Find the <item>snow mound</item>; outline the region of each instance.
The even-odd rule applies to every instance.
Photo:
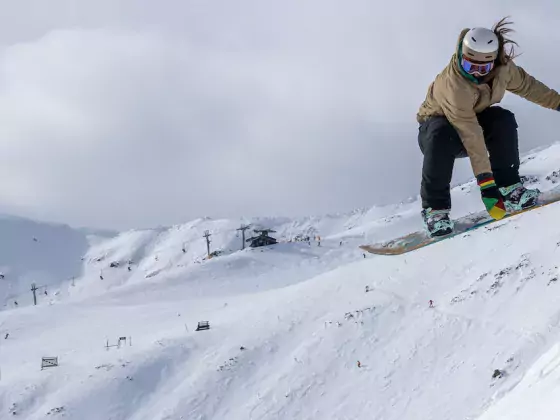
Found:
[[[538,209],[401,256],[381,257],[362,254],[357,245],[383,240],[420,228],[418,200],[406,200],[400,204],[320,217],[225,220],[199,219],[182,225],[124,232],[103,239],[67,228],[36,225],[28,221],[5,221],[23,224],[16,233],[25,239],[2,260],[7,274],[3,284],[27,292],[28,302],[15,307],[11,303],[0,314],[1,363],[0,418],[129,419],[133,420],[208,419],[441,419],[556,418],[556,391],[560,312],[560,270],[557,262],[560,245],[559,205]],[[560,145],[526,155],[522,170],[528,184],[547,190],[560,183]],[[235,230],[243,223],[274,229],[279,245],[244,250]],[[472,181],[453,188],[454,217],[482,209],[477,185]],[[27,288],[34,267],[39,267],[59,294],[32,307]],[[221,252],[207,259],[204,231],[211,233],[211,250]],[[42,357],[58,357],[58,366],[41,369]],[[197,331],[198,321],[208,321],[211,329]],[[32,247],[47,243],[38,254]],[[36,233],[54,229],[52,236]],[[9,303],[14,297],[4,290]]]

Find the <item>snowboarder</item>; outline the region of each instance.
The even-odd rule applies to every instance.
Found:
[[[508,213],[534,206],[540,191],[524,188],[519,176],[519,158],[517,124],[514,113],[499,106],[493,106],[502,100],[507,90],[545,108],[560,111],[560,94],[543,84],[514,63],[516,43],[506,36],[513,30],[507,26],[512,23],[503,18],[491,29],[483,28],[463,29],[460,34],[455,52],[446,68],[432,82],[417,115],[419,126],[418,142],[424,156],[421,182],[422,214],[425,227],[430,236],[441,236],[453,233],[454,223],[449,217],[451,207],[450,188],[455,158],[468,157],[481,192],[482,200],[490,216],[498,221]]]
[[[433,300],[429,300],[429,308],[433,308],[434,307],[433,302]]]

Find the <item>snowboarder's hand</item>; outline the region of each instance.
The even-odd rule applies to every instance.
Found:
[[[506,215],[506,211],[502,196],[493,178],[492,174],[486,173],[477,176],[477,182],[481,190],[482,201],[491,217],[497,220],[501,219]]]

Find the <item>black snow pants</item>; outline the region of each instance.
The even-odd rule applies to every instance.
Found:
[[[421,187],[422,208],[445,209],[451,208],[450,186],[455,158],[468,157],[466,150],[456,130],[444,116],[434,116],[421,123],[419,129],[418,142],[424,156],[423,163]],[[510,111],[498,106],[492,106],[477,114],[477,119],[483,130],[494,178],[498,187],[504,187],[520,182],[519,171],[520,163],[518,145],[517,123],[514,114]]]

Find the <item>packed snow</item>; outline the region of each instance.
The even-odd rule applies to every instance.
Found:
[[[5,216],[0,219],[0,297],[4,305],[0,315],[0,418],[106,420],[376,419],[380,420],[427,419],[557,419],[560,372],[560,204],[534,210],[401,256],[377,256],[362,253],[358,245],[386,240],[421,228],[417,197],[395,205],[357,210],[351,213],[305,218],[251,218],[236,220],[198,219],[182,225],[117,233],[88,231]],[[522,172],[528,184],[546,191],[560,184],[560,144],[524,157]],[[478,188],[472,180],[453,189],[453,217],[459,217],[482,209]],[[242,249],[241,224],[256,228],[271,228],[278,245]],[[42,358],[56,358],[59,365],[42,367]],[[208,258],[205,231],[210,232],[212,258]],[[210,329],[197,331],[198,322],[208,321]],[[30,284],[36,284],[36,306]]]

